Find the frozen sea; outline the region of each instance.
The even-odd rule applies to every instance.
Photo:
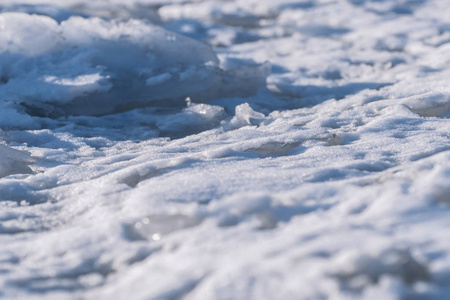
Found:
[[[450,1],[444,0],[13,0],[0,1],[0,299],[168,299],[391,300],[450,300]]]

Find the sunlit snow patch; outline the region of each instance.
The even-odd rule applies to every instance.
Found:
[[[194,102],[205,102],[217,98],[252,95],[264,84],[269,71],[269,66],[244,63],[237,67],[229,68],[222,68],[213,50],[207,45],[167,31],[161,28],[142,21],[132,20],[126,22],[101,20],[96,18],[86,19],[79,17],[73,17],[59,24],[53,19],[48,17],[18,13],[2,13],[0,19],[0,102],[7,100],[24,107],[29,114],[41,116],[80,115],[99,115],[118,112],[146,106],[173,106],[184,105],[186,97],[190,97]]]

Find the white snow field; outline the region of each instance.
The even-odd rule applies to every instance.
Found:
[[[21,0],[1,0],[0,5],[0,299],[244,299],[329,300],[354,299],[390,300],[450,299],[450,1],[443,0]]]

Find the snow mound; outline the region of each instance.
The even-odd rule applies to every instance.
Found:
[[[79,17],[73,17],[59,24],[53,19],[45,16],[31,15],[20,13],[2,13],[0,19],[0,99],[22,105],[30,115],[55,117],[63,115],[99,115],[113,113],[148,106],[176,106],[185,104],[184,100],[189,97],[195,102],[205,102],[217,98],[252,95],[264,84],[269,71],[268,66],[244,63],[231,69],[222,69],[214,51],[207,45],[176,34],[139,20],[130,20],[126,22],[101,20],[97,18],[86,19]]]
[[[29,154],[28,153],[16,150],[4,145],[0,144],[0,178],[10,175],[15,174],[31,174],[32,170],[27,166],[33,162]]]

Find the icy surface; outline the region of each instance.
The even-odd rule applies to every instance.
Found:
[[[450,3],[442,0],[207,0],[66,0],[2,0],[0,8],[0,299],[447,299],[450,292],[450,58]]]

